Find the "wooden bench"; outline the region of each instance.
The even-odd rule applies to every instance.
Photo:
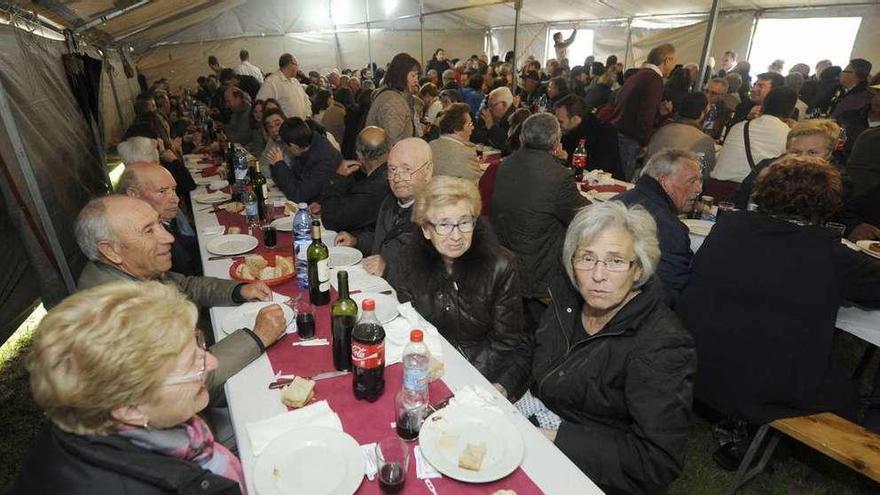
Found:
[[[860,426],[832,413],[821,413],[813,415],[780,419],[762,426],[756,434],[738,470],[728,493],[733,493],[764,469],[778,443],[779,437],[771,433],[771,438],[757,465],[750,469],[753,460],[765,439],[770,427],[848,466],[858,472],[880,483],[880,435],[869,431]]]

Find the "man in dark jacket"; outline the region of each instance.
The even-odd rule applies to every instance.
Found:
[[[220,83],[224,86],[234,86],[240,89],[250,97],[252,102],[256,100],[256,96],[261,86],[261,82],[252,76],[244,74],[236,74],[233,69],[222,69],[220,76]]]
[[[554,112],[560,125],[562,136],[561,141],[562,147],[568,156],[567,163],[571,163],[573,155],[581,139],[586,139],[585,145],[588,156],[587,169],[600,169],[611,173],[615,178],[624,179],[623,172],[619,164],[619,160],[616,131],[610,126],[602,122],[590,113],[584,99],[574,94],[569,94],[558,101],[554,108]]]
[[[320,129],[313,128],[313,124],[298,117],[288,118],[282,125],[279,134],[281,139],[294,159],[290,166],[285,160],[280,148],[272,148],[267,154],[267,158],[271,164],[272,178],[290,201],[310,203],[319,200],[321,194],[342,160],[341,154],[329,142]]]
[[[661,102],[663,98],[663,79],[669,76],[676,64],[676,51],[672,44],[663,44],[652,49],[649,53],[646,62],[638,72],[627,79],[617,97],[612,122],[619,132],[619,142],[621,163],[628,180],[632,180],[636,167],[636,162],[642,147],[646,146],[658,123],[660,117],[672,109],[661,110]]]
[[[513,101],[513,96],[509,88],[505,86],[491,90],[488,96],[486,106],[480,113],[481,118],[476,121],[470,140],[474,143],[488,145],[500,150],[504,156],[510,153],[510,145],[508,139],[508,134],[510,126],[509,117],[514,112]]]
[[[416,193],[426,186],[433,176],[433,164],[430,146],[421,138],[407,138],[397,142],[389,154],[387,167],[388,181],[392,194],[386,196],[379,209],[374,229],[363,229],[357,236],[347,232],[340,232],[336,238],[337,245],[356,247],[367,256],[363,261],[363,267],[371,274],[384,277],[394,286],[397,269],[396,263],[399,259],[403,248],[411,243],[415,235],[421,235],[418,227],[411,221],[412,209],[415,199]]]
[[[657,273],[667,292],[667,300],[673,303],[687,284],[690,276],[693,256],[687,227],[678,218],[679,214],[691,211],[702,189],[702,177],[698,157],[692,152],[676,149],[663,149],[650,158],[634,188],[615,197],[628,205],[641,204],[650,212],[657,224],[658,235],[661,252],[661,257]]]
[[[522,148],[503,161],[497,172],[491,208],[491,221],[496,230],[501,244],[512,251],[516,257],[528,325],[536,326],[546,305],[547,289],[551,277],[558,270],[565,230],[577,210],[590,202],[578,192],[571,172],[562,166],[554,154],[561,150],[559,123],[552,114],[542,113],[531,116],[522,124]]]
[[[848,135],[855,137],[858,129],[864,127],[865,116],[871,104],[872,94],[867,87],[872,65],[869,61],[862,59],[853,59],[840,75],[840,81],[842,88],[842,94],[833,104],[830,116],[846,129]]]
[[[255,134],[261,132],[257,129],[254,129],[251,125],[251,110],[252,106],[250,97],[244,93],[241,89],[233,86],[226,86],[223,92],[225,104],[230,113],[229,120],[225,127],[225,133],[229,141],[233,143],[237,143],[250,150],[257,152],[262,151],[253,149],[252,144]]]
[[[383,201],[390,191],[387,178],[387,165],[389,150],[389,144],[384,129],[370,126],[363,129],[358,135],[356,143],[356,151],[359,161],[343,161],[325,188],[321,202],[322,220],[328,229],[351,232],[356,235],[363,230],[370,230],[374,228],[379,209]]]

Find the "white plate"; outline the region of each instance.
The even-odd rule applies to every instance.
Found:
[[[211,239],[206,246],[207,251],[213,254],[226,256],[229,255],[235,255],[249,252],[258,246],[259,242],[255,237],[244,234],[227,234]]]
[[[209,184],[212,190],[218,190],[226,187],[229,186],[229,182],[226,180],[214,180]],[[213,179],[216,177],[210,177]]]
[[[419,442],[423,454],[430,464],[443,474],[459,481],[474,483],[491,482],[507,476],[519,466],[523,459],[524,445],[520,433],[507,417],[500,413],[483,408],[455,404],[444,408],[428,417],[421,428],[419,436]],[[467,445],[484,443],[487,448],[480,470],[476,471],[467,470],[458,466],[458,460]]]
[[[399,303],[397,299],[393,296],[379,293],[362,292],[349,296],[357,303],[359,310],[359,315],[362,310],[362,302],[366,299],[373,299],[376,304],[375,314],[380,323],[384,325],[396,318],[399,313],[397,307]]]
[[[196,195],[192,199],[198,203],[205,204],[213,204],[222,202],[231,199],[231,195],[228,194],[221,191],[216,191],[212,193],[207,193]]]
[[[192,177],[196,185],[208,185],[214,182],[214,178],[210,177],[203,177],[199,175],[196,175]]]
[[[257,459],[254,469],[254,483],[257,495],[283,495],[295,493],[337,495],[351,495],[358,489],[363,479],[364,464],[359,444],[349,435],[343,432],[327,428],[305,428],[292,430],[274,439]]]
[[[875,258],[880,259],[880,255],[877,251],[873,251],[869,249],[871,245],[880,244],[880,241],[863,240],[855,242],[862,252],[863,252]]]
[[[253,329],[258,312],[263,308],[276,302],[249,302],[241,305],[231,311],[222,319],[221,328],[225,333],[230,334],[241,328]],[[293,310],[286,304],[279,304],[283,311],[287,326],[291,323],[295,317]]]
[[[709,221],[696,219],[684,219],[680,221],[682,221],[688,228],[691,234],[703,236],[708,236],[715,223]]]
[[[354,248],[343,246],[337,246],[329,249],[329,267],[343,267],[357,265],[363,258],[362,252]]]
[[[270,225],[274,226],[278,231],[292,232],[293,218],[289,215],[282,217],[278,218],[272,221]]]

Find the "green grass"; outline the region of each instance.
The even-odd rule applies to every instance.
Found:
[[[3,440],[0,444],[0,492],[6,492],[14,478],[40,423],[41,414],[33,402],[29,393],[27,373],[24,367],[24,357],[30,347],[33,329],[43,314],[36,313],[23,324],[21,329],[0,348],[0,403],[4,404],[0,412],[0,429],[3,433]],[[831,495],[880,494],[880,485],[819,453],[792,441],[781,444],[766,471],[750,482],[740,493],[751,494],[826,494]],[[684,474],[668,488],[668,494],[721,494],[733,479],[733,474],[722,470],[716,466],[711,457],[716,446],[709,422],[697,416],[691,428]],[[835,354],[854,364],[866,344],[854,337],[843,333],[836,344]],[[878,365],[876,357],[863,380],[863,385],[868,386]]]

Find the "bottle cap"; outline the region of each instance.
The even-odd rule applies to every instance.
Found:
[[[303,209],[308,209],[308,204],[304,202],[302,202],[297,204],[297,207],[302,210]]]
[[[374,311],[375,309],[375,301],[371,299],[364,299],[362,303],[362,309],[365,311]]]
[[[410,333],[410,338],[411,342],[414,342],[419,343],[423,341],[423,331],[419,329],[413,329]]]

